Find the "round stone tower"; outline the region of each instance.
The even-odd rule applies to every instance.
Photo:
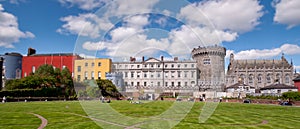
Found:
[[[225,65],[224,58],[226,54],[226,48],[219,46],[210,46],[206,47],[202,47],[194,48],[192,52],[192,58],[197,61],[197,69],[198,67],[200,77],[198,79],[199,90],[202,91],[223,91],[224,86],[225,74]]]

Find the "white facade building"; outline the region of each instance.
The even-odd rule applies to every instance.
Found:
[[[158,89],[166,91],[171,90],[176,90],[187,89],[192,90],[197,89],[197,80],[198,76],[197,65],[196,61],[179,61],[176,57],[171,61],[165,60],[161,56],[161,60],[153,58],[146,59],[145,61],[143,56],[142,61],[136,61],[135,58],[131,58],[129,62],[113,62],[113,66],[112,71],[115,72],[122,73],[124,81],[124,86],[126,87],[126,91],[129,91],[131,89],[136,89],[151,90],[153,91]]]

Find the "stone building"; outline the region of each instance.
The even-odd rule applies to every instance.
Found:
[[[224,89],[225,69],[224,58],[226,54],[226,50],[224,47],[218,46],[210,46],[208,47],[202,47],[194,48],[192,52],[192,57],[197,63],[197,67],[199,71],[200,75],[200,77],[198,81],[199,89],[201,91],[221,91]]]
[[[238,60],[234,59],[234,55],[232,53],[230,56],[230,62],[228,66],[228,70],[226,76],[226,86],[228,86],[232,85],[236,83],[240,80],[244,83],[251,86],[255,87],[255,89],[259,89],[265,87],[274,83],[277,82],[281,84],[289,85],[293,85],[293,81],[292,80],[294,76],[293,67],[293,62],[289,63],[286,59],[283,53],[281,59],[277,60],[273,59],[274,60],[263,60],[265,59],[258,60],[254,59],[250,60]]]
[[[175,56],[174,60],[165,60],[162,56],[160,60],[155,58],[150,58],[145,61],[143,56],[142,61],[135,61],[137,60],[131,56],[130,61],[126,62],[113,62],[113,70],[111,71],[118,73],[122,73],[124,81],[124,85],[127,93],[130,89],[139,89],[150,90],[161,89],[165,92],[168,90],[175,90],[179,91],[179,89],[197,89],[196,84],[197,86],[197,79],[198,77],[196,63],[195,61],[180,61]]]

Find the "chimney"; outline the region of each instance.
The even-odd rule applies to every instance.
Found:
[[[28,48],[28,52],[27,56],[29,56],[35,54],[36,54],[36,50],[32,48]]]
[[[143,55],[142,60],[143,63],[145,61],[145,57]]]
[[[162,55],[161,57],[161,61],[165,61],[163,60],[164,58]]]
[[[132,57],[130,57],[130,62],[135,62],[136,60],[136,58]]]
[[[174,57],[174,61],[178,61],[178,57]]]

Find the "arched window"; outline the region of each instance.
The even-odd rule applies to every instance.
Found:
[[[253,83],[253,76],[254,75],[250,74],[248,80],[250,85],[254,84]]]
[[[271,75],[269,74],[267,74],[266,79],[267,83],[271,83]]]
[[[258,83],[262,83],[262,75],[260,73],[257,78],[258,79]]]
[[[245,83],[245,75],[243,74],[241,74],[239,78],[240,83]]]
[[[276,74],[276,82],[280,83],[281,82],[281,78],[280,74]]]
[[[285,77],[285,83],[288,84],[289,84],[290,80],[289,74],[286,74]]]

